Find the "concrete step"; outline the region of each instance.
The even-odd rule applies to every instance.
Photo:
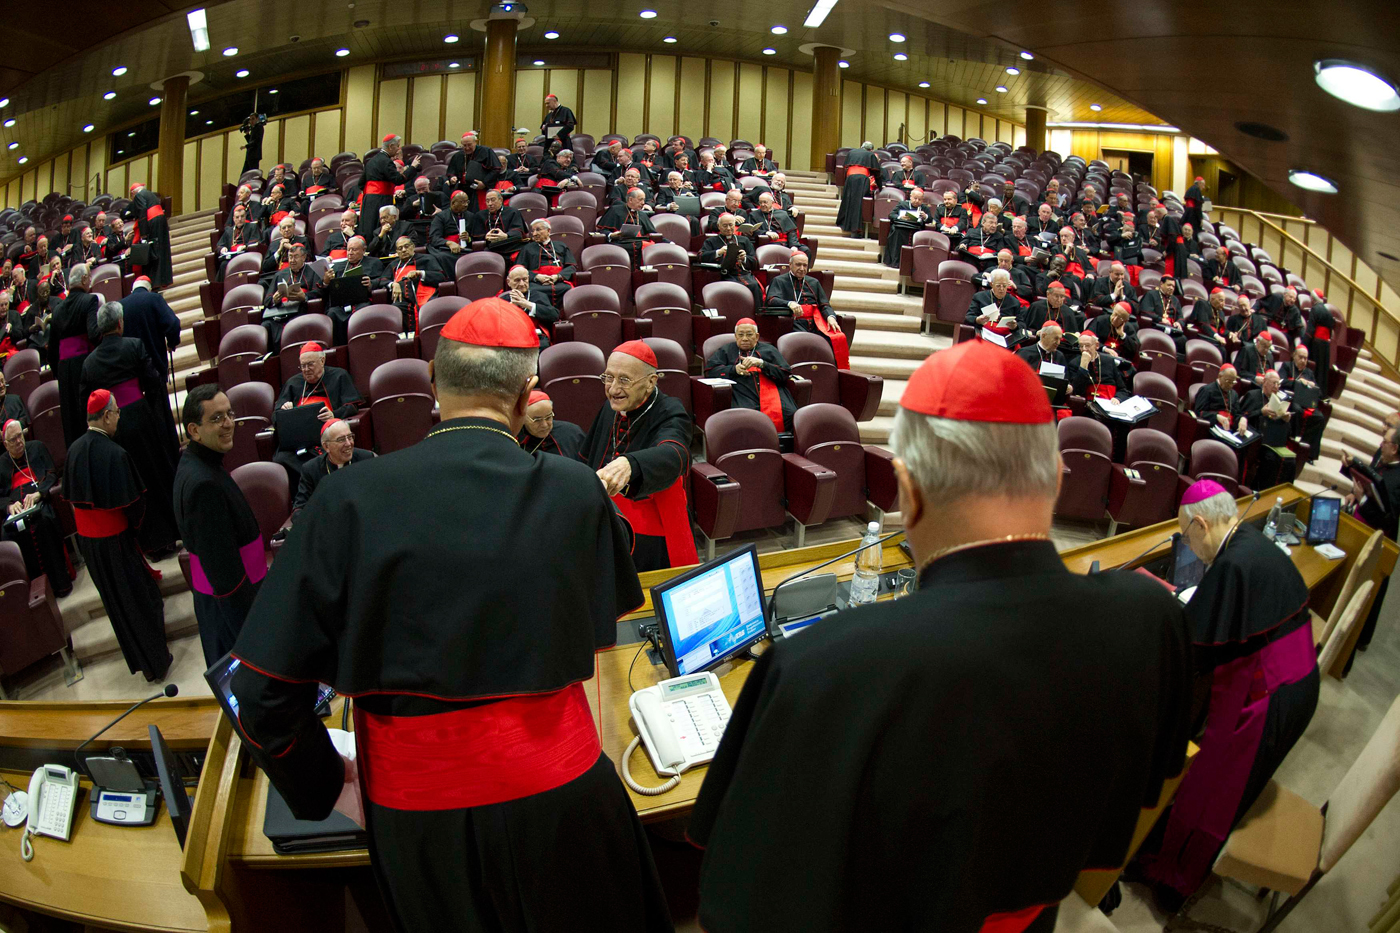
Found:
[[[826,244],[818,243],[817,258],[818,263],[828,260],[852,262],[863,262],[878,263],[880,255],[879,251],[857,246],[861,241],[844,239]]]
[[[892,279],[873,279],[869,277],[861,277],[838,275],[834,277],[834,285],[833,292],[852,291],[861,291],[886,294],[893,294],[897,292],[898,282]]]
[[[1353,372],[1348,378],[1345,392],[1349,393],[1353,391],[1366,396],[1392,409],[1400,408],[1400,387],[1383,378],[1364,372]]]
[[[94,620],[100,620],[115,644],[115,640],[98,592],[86,567],[81,567],[79,571],[71,594],[59,601],[59,607],[65,630],[75,635],[75,648],[77,644],[77,633]],[[189,591],[176,559],[172,557],[152,565],[163,574],[158,586],[163,596]]]
[[[852,353],[864,356],[876,356],[905,359],[921,362],[938,349],[942,348],[935,339],[918,333],[902,333],[887,331],[876,332],[857,329],[851,348]]]
[[[1349,480],[1340,475],[1341,461],[1323,454],[1315,462],[1303,465],[1298,478],[1311,483],[1317,484],[1320,488],[1324,483],[1345,488],[1349,486]]]
[[[881,401],[877,414],[885,416],[893,416],[907,385],[907,380],[893,379],[885,379],[883,383]]]
[[[1379,375],[1382,371],[1380,366],[1368,357],[1361,357],[1359,354],[1355,364],[1355,368],[1362,369]]]
[[[856,310],[882,313],[909,317],[917,322],[922,317],[922,301],[905,295],[861,290],[852,290],[848,291],[837,289],[831,297],[832,306],[840,310]]]
[[[921,323],[919,318],[877,311],[847,310],[843,308],[842,313],[853,314],[858,324],[857,341],[863,333],[874,331],[918,334]]]
[[[1374,450],[1379,446],[1382,438],[1380,432],[1338,417],[1334,407],[1334,417],[1330,420],[1324,433],[1324,439],[1329,437],[1342,440],[1354,447],[1364,450]]]
[[[886,267],[878,263],[866,261],[854,261],[828,260],[819,250],[815,265],[817,270],[827,270],[834,273],[856,277],[889,279],[898,282],[898,270]]]
[[[830,237],[839,237],[844,236],[844,232],[835,224],[819,224],[807,223],[804,228],[804,235],[815,237],[825,236]]]
[[[877,416],[869,421],[857,423],[861,442],[867,444],[887,445],[893,425],[893,416]]]
[[[848,237],[837,228],[837,233],[811,234],[809,229],[808,238],[814,240],[818,245],[818,256],[820,257],[823,248],[834,248],[840,250],[857,251],[870,254],[874,262],[878,260],[881,250],[878,240]]]
[[[1335,400],[1333,406],[1333,421],[1347,422],[1379,435],[1383,429],[1383,415],[1374,415],[1369,412],[1353,406],[1350,402],[1354,400],[1350,393],[1344,393],[1343,397]]]
[[[863,350],[859,353],[851,356],[851,367],[853,371],[877,375],[887,379],[908,380],[923,359],[903,358],[880,355],[870,355]],[[944,338],[945,345],[951,345],[950,338]],[[857,339],[861,333],[857,330]]]

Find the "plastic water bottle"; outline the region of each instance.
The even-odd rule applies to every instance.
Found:
[[[859,552],[856,558],[856,569],[850,585],[850,606],[857,606],[875,602],[878,593],[882,564],[882,548],[878,546],[870,546]],[[861,541],[861,545],[873,545],[880,539],[880,522],[870,522]]]
[[[1279,519],[1283,509],[1283,505],[1281,497],[1279,496],[1269,512],[1263,532],[1264,536],[1271,541],[1274,540],[1278,532]]]

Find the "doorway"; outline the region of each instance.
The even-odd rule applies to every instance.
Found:
[[[1143,151],[1105,148],[1101,150],[1101,158],[1113,170],[1123,172],[1138,179],[1150,182],[1152,178],[1154,154],[1152,151]]]

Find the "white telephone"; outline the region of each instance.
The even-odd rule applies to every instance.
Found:
[[[732,713],[717,676],[712,671],[667,680],[635,692],[629,700],[629,708],[639,733],[624,753],[623,780],[637,793],[649,796],[659,795],[677,786],[684,771],[712,760]],[[659,775],[672,777],[659,787],[646,787],[638,784],[631,778],[629,761],[638,744],[644,742],[653,766]]]
[[[34,854],[30,836],[45,835],[65,841],[69,840],[78,791],[78,774],[63,765],[44,765],[34,771],[28,790],[28,820],[21,843],[21,856],[26,861],[32,860]]]

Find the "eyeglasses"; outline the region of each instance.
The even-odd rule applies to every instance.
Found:
[[[531,416],[527,416],[527,420],[532,424],[552,423],[555,419],[554,413],[552,413],[547,415],[538,417]]]
[[[237,418],[236,412],[231,409],[225,412],[212,414],[203,422],[211,425],[218,426],[226,423],[235,422]]]
[[[599,377],[604,387],[610,387],[615,383],[625,391],[629,389],[640,381],[627,376],[618,377],[606,372]]]
[[[354,439],[353,433],[348,433],[342,437],[326,439],[325,443],[330,444],[340,444],[353,443]]]

